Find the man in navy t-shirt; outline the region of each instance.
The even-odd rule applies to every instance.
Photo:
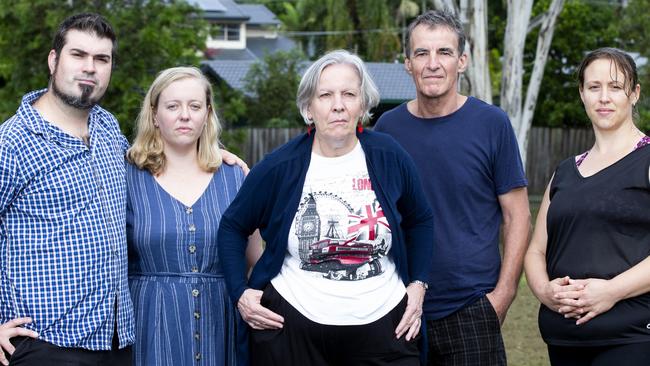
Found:
[[[458,75],[467,67],[467,55],[463,52],[465,35],[458,19],[448,12],[430,11],[420,16],[409,26],[405,52],[405,66],[417,86],[417,98],[383,114],[374,129],[392,135],[414,159],[430,204],[434,211],[434,262],[424,305],[427,328],[429,365],[506,365],[506,359],[500,327],[515,296],[529,234],[530,220],[525,177],[517,143],[508,117],[501,109],[457,92]],[[499,230],[503,223],[503,262],[499,252]]]

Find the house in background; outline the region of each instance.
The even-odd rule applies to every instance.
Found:
[[[262,60],[265,53],[280,51],[288,51],[299,46],[293,41],[280,33],[281,23],[274,14],[266,6],[259,4],[239,4],[231,0],[194,0],[194,3],[203,9],[205,18],[213,25],[218,27],[219,34],[207,40],[206,60],[202,63],[202,70],[214,80],[244,93],[244,79],[251,65]],[[384,112],[404,102],[415,98],[415,87],[411,77],[405,70],[403,64],[395,63],[383,63],[367,62],[367,67],[379,90],[381,98],[379,106],[373,110],[374,114],[372,123]],[[305,70],[311,63],[304,62],[301,72]],[[291,95],[287,98],[295,98],[295,95]]]
[[[367,62],[366,66],[378,89],[380,94],[380,105],[373,110],[373,119],[371,122],[372,125],[382,113],[408,100],[415,99],[416,95],[414,82],[411,77],[406,71],[403,64],[397,63],[387,63]],[[202,63],[202,70],[211,78],[225,83],[231,88],[245,93],[244,88],[244,79],[251,65],[257,61],[249,60],[238,61],[234,60],[207,60]],[[306,62],[301,65],[300,72],[304,72],[312,63]],[[295,94],[287,96],[289,98],[295,98]]]
[[[239,4],[231,0],[194,0],[194,3],[204,11],[203,17],[216,29],[217,33],[210,37],[206,43],[206,58],[217,60],[258,60],[263,58],[265,52],[273,52],[279,50],[287,51],[297,47],[294,41],[280,34],[281,23],[271,11],[262,4]]]

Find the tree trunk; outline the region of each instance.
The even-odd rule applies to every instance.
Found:
[[[553,0],[548,11],[544,16],[538,36],[536,55],[533,69],[526,94],[526,98],[519,126],[515,131],[525,167],[529,131],[531,127],[540,87],[552,40],[557,19],[564,5],[565,0]]]
[[[523,59],[527,29],[531,14],[533,2],[532,0],[508,0],[507,21],[506,29],[504,39],[504,51],[500,97],[500,106],[508,115],[515,131],[519,131],[522,123],[522,88],[524,73]],[[525,159],[526,151],[522,149],[521,142],[519,142],[522,159]]]
[[[468,12],[468,0],[459,0],[459,10],[458,14],[461,22],[463,24],[467,23],[469,21],[467,16]]]
[[[442,10],[448,10],[457,15],[458,15],[458,8],[454,0],[432,0],[435,9]],[[425,12],[425,8],[421,11]]]
[[[504,51],[501,90],[500,94],[501,102],[501,108],[507,113],[510,118],[514,128],[518,131],[521,121],[522,95],[522,88],[524,72],[523,60],[526,34],[533,4],[533,0],[508,0],[507,22],[504,40]]]
[[[469,61],[470,63],[466,73],[469,79],[470,85],[470,94],[488,103],[492,103],[492,93],[489,66],[487,39],[487,31],[488,27],[487,20],[487,0],[473,0],[468,19],[469,24],[468,31],[468,37],[467,52],[470,57]]]

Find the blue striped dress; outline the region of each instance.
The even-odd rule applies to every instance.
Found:
[[[134,365],[236,365],[235,354],[236,341],[235,326],[236,311],[228,297],[217,250],[217,231],[222,214],[235,196],[244,178],[241,168],[223,165],[214,174],[206,190],[193,206],[187,207],[164,190],[149,172],[127,163],[127,236],[129,252],[129,284],[134,305],[136,325],[136,342],[133,348]]]

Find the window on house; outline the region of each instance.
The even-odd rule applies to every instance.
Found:
[[[240,24],[215,24],[214,27],[213,38],[216,40],[239,41],[240,37]]]
[[[226,40],[233,41],[238,41],[240,38],[240,29],[239,25],[229,25],[226,30]]]

